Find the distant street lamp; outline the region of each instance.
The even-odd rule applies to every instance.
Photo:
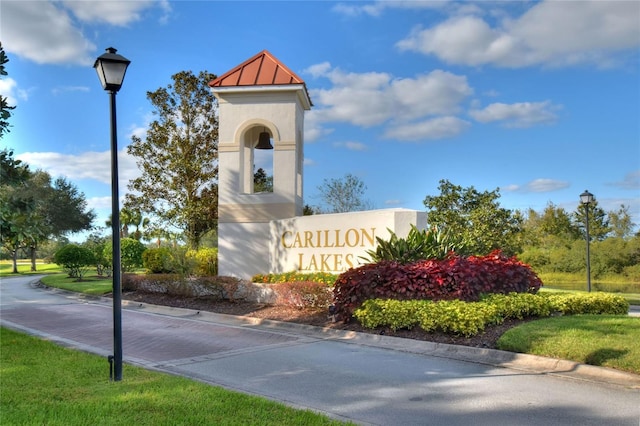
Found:
[[[586,235],[586,256],[587,278],[587,282],[588,292],[591,292],[590,262],[590,246],[589,223],[589,206],[594,200],[594,195],[587,190],[585,190],[580,196],[580,202],[584,205],[585,209]]]
[[[114,355],[108,359],[113,362],[112,379],[116,381],[122,380],[122,367],[123,353],[122,348],[121,293],[121,262],[120,239],[119,200],[118,178],[116,108],[116,94],[120,89],[128,66],[130,61],[117,53],[115,48],[106,48],[107,52],[97,58],[94,65],[103,88],[110,93],[111,141],[111,170],[112,192],[112,235],[113,259],[112,264],[113,294],[114,351]]]

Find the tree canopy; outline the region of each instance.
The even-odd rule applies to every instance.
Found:
[[[467,254],[485,255],[496,249],[500,249],[507,254],[512,255],[519,251],[518,235],[521,229],[521,217],[510,210],[500,207],[498,200],[500,197],[499,190],[479,192],[473,186],[466,188],[453,184],[447,180],[441,180],[439,184],[440,195],[426,197],[424,203],[427,210],[427,221],[430,226],[434,226],[461,237],[465,246],[471,252]]]
[[[142,174],[128,184],[133,193],[127,194],[125,205],[133,211],[137,210],[150,215],[151,222],[150,226],[158,229],[172,227],[181,228],[191,248],[197,248],[203,235],[217,226],[218,131],[217,102],[207,83],[216,76],[204,71],[197,76],[190,71],[183,71],[171,76],[173,82],[166,87],[146,94],[153,108],[153,113],[156,118],[150,125],[145,138],[133,136],[127,152],[135,157]]]
[[[603,209],[598,206],[598,202],[594,199],[592,203],[585,205],[579,204],[573,215],[574,222],[581,231],[582,235],[586,235],[586,214],[587,208],[589,213],[589,235],[591,240],[604,240],[611,231],[607,214]]]
[[[8,101],[7,97],[0,95],[0,140],[4,134],[9,132],[9,128],[10,126],[8,121],[11,116],[11,111],[16,107],[8,105]],[[5,53],[0,41],[0,76],[4,77],[8,75],[5,68],[5,64],[10,61],[9,60]]]
[[[525,245],[546,246],[555,246],[564,245],[580,237],[580,230],[573,222],[572,215],[563,208],[557,206],[549,202],[541,214],[532,209],[528,210],[523,226],[523,230],[524,236],[523,241]]]
[[[370,208],[370,203],[364,197],[367,187],[361,179],[351,174],[347,174],[342,178],[338,178],[324,179],[323,184],[318,187],[321,201],[325,208],[323,209],[331,213],[340,213],[366,210]]]
[[[629,206],[622,204],[618,210],[609,212],[608,215],[611,233],[614,237],[627,239],[633,236],[633,232],[635,225],[632,220],[629,211]]]
[[[258,168],[254,174],[254,193],[265,192],[273,192],[273,176],[267,175],[267,172],[262,168]]]
[[[14,261],[14,272],[17,272],[15,260],[19,250],[26,249],[30,250],[32,261],[32,270],[35,270],[35,257],[38,244],[52,237],[60,237],[68,233],[90,229],[95,216],[94,211],[88,210],[84,194],[79,191],[76,186],[61,177],[53,181],[48,173],[40,170],[32,172],[27,165],[13,158],[13,151],[6,149],[0,153],[0,159],[3,179],[0,185],[0,239],[4,248],[11,253]]]

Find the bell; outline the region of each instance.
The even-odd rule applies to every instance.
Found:
[[[258,142],[254,149],[262,149],[264,150],[273,149],[273,147],[270,142],[270,135],[268,132],[264,131],[259,134],[259,137]]]

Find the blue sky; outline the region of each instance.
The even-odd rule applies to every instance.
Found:
[[[326,178],[340,178],[350,172],[367,184],[366,196],[374,208],[402,207],[424,211],[424,197],[437,194],[440,179],[482,191],[499,188],[503,208],[542,210],[549,202],[573,212],[581,192],[588,188],[605,210],[616,210],[623,204],[629,207],[635,223],[640,221],[640,1],[480,2],[391,1],[387,2],[275,1],[1,1],[0,6],[0,39],[9,58],[7,77],[0,80],[0,91],[15,108],[11,132],[0,141],[1,148],[13,148],[17,157],[56,176],[64,175],[79,187],[98,216],[95,224],[103,226],[110,212],[109,103],[91,65],[110,46],[132,61],[117,100],[121,197],[129,180],[138,174],[135,159],[127,157],[126,148],[134,134],[143,136],[153,116],[145,93],[169,85],[171,75],[184,70],[207,71],[220,75],[266,48],[306,82],[314,106],[305,119],[305,204],[319,205],[318,188]]]

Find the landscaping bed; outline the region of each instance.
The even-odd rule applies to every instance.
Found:
[[[411,339],[483,348],[495,349],[497,340],[506,330],[533,319],[513,320],[506,320],[503,324],[489,326],[483,332],[471,337],[467,337],[435,332],[426,332],[418,327],[408,330],[403,329],[395,331],[387,327],[372,329],[363,328],[356,320],[345,323],[340,321],[333,322],[326,309],[321,310],[308,308],[304,309],[282,305],[269,305],[257,302],[221,300],[213,297],[182,297],[173,295],[139,292],[125,292],[122,299],[144,303],[190,309],[200,311],[280,321],[366,333],[392,336]]]

